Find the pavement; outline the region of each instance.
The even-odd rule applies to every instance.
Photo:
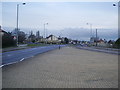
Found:
[[[79,46],[80,45],[76,46],[76,47],[81,49],[93,51],[98,52],[100,52],[112,54],[120,55],[120,49],[108,48],[96,47],[89,47]]]
[[[118,88],[118,55],[110,54],[108,53],[96,52],[85,50],[79,49],[72,47],[64,47],[59,50],[60,49],[58,49],[41,54],[23,61],[15,64],[6,66],[2,68],[2,84],[3,88]]]

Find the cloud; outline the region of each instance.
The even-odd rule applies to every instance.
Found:
[[[110,39],[111,38],[115,39],[117,36],[117,32],[118,22],[117,24],[118,16],[117,9],[114,7],[112,7],[112,3],[108,2],[109,3],[101,2],[102,3],[88,2],[84,3],[82,2],[76,3],[78,2],[51,2],[46,2],[48,3],[42,2],[38,3],[34,2],[29,2],[24,6],[20,6],[19,15],[19,26],[21,29],[22,30],[28,33],[31,30],[35,32],[40,29],[41,35],[43,35],[43,31],[44,29],[43,24],[46,22],[50,23],[46,26],[46,29],[48,29],[48,34],[54,34],[58,36],[60,35],[60,30],[64,30],[62,32],[62,36],[64,36],[75,39],[83,40],[89,40],[90,36],[90,27],[85,23],[91,23],[94,31],[96,28],[101,29],[101,32],[100,30],[98,31],[101,38],[106,38]],[[14,27],[12,30],[16,27],[16,3],[12,3],[6,2],[7,3],[3,3],[3,9],[4,11],[2,12],[3,18],[3,26],[6,27]],[[11,31],[11,29],[8,30]]]
[[[58,37],[61,36],[62,37],[66,37],[77,40],[85,40],[89,41],[90,39],[91,34],[90,33],[90,29],[84,28],[65,28],[63,29],[57,30],[53,30],[47,29],[47,35],[51,35],[52,34]],[[103,39],[110,40],[111,39],[112,40],[116,40],[118,37],[118,30],[116,29],[98,29],[98,37]],[[23,31],[28,34],[29,34],[30,31],[33,31],[34,34],[36,34],[36,31],[40,31],[40,35],[43,36],[44,29],[43,31],[43,29],[29,28],[21,28],[21,31]],[[1,27],[6,31],[12,32],[11,31],[15,29],[12,27]],[[95,36],[95,29],[93,29],[93,36]]]

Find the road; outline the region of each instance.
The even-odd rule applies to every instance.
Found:
[[[2,53],[2,63],[1,67],[7,65],[11,64],[24,60],[24,59],[32,57],[38,54],[42,53],[55,49],[59,47],[59,45],[51,45],[49,46],[44,46],[32,48],[25,49],[13,51],[6,52]],[[60,45],[63,46],[65,45]]]
[[[15,64],[6,66],[2,68],[3,74],[3,88],[117,88],[118,86],[118,55],[105,53],[100,52],[96,52],[85,50],[75,48],[71,47],[63,47],[61,50],[57,49],[41,54],[23,61]]]

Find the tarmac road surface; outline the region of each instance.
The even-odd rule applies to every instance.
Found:
[[[6,52],[2,53],[2,63],[1,67],[7,65],[19,62],[27,58],[29,58],[41,53],[42,53],[55,49],[59,47],[59,45],[52,45],[48,46],[44,46],[32,48],[30,48],[19,50]],[[61,47],[64,46],[66,45],[61,45]]]

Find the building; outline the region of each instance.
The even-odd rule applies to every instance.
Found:
[[[58,39],[59,38],[53,35],[48,35],[50,36],[46,37],[46,42],[49,43],[60,43],[60,40]]]
[[[60,37],[60,35],[58,39],[61,43],[65,42],[65,37]]]
[[[1,27],[0,25],[0,37],[1,37],[5,34],[6,34],[8,33],[1,29]]]
[[[18,33],[19,33],[20,29],[17,30],[16,28],[11,32],[12,36],[17,37]]]
[[[36,40],[36,36],[33,34],[32,30],[31,33],[29,37],[28,38],[28,42],[33,42],[33,44]]]
[[[1,39],[3,40],[0,39],[0,42],[2,42],[2,47],[4,47],[15,46],[16,45],[16,41],[15,41],[13,36],[11,36],[11,33],[9,33],[1,29],[1,25],[0,27],[0,38],[3,38]]]
[[[58,41],[58,37],[54,36],[55,35],[51,35],[46,38],[48,42],[49,41]]]
[[[91,37],[90,40],[91,43],[93,43],[97,41],[99,41],[99,37],[95,38],[97,37]]]
[[[36,33],[36,38],[40,38],[40,32],[38,30]]]
[[[43,41],[43,37],[41,35],[40,37],[40,32],[38,30],[36,33],[36,41],[38,42],[42,42]]]

